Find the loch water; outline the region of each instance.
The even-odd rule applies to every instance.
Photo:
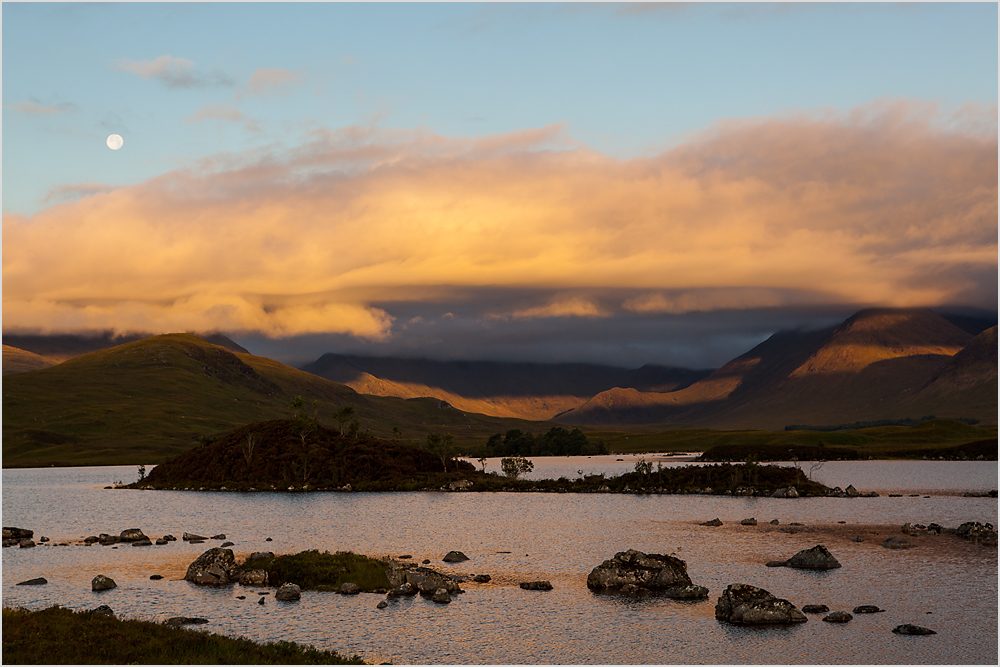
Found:
[[[879,498],[738,498],[722,496],[440,492],[392,493],[229,493],[109,490],[103,486],[136,479],[134,467],[23,469],[3,470],[3,525],[28,528],[67,545],[3,549],[2,604],[37,609],[57,604],[76,610],[107,604],[120,616],[159,620],[179,615],[207,617],[203,630],[262,641],[289,640],[381,662],[439,664],[997,664],[998,592],[997,548],[969,544],[949,535],[909,537],[918,547],[898,552],[879,546],[906,521],[955,527],[968,520],[997,524],[997,499],[962,496],[962,492],[997,489],[996,462],[828,462],[813,475],[825,484],[879,491]],[[84,536],[138,527],[150,536],[225,533],[239,559],[254,551],[348,550],[374,556],[411,555],[442,571],[461,575],[490,574],[490,584],[466,583],[450,605],[439,605],[421,597],[392,599],[385,610],[375,608],[384,595],[305,592],[299,602],[257,604],[258,588],[200,588],[181,579],[190,561],[220,541],[145,547],[75,546]],[[604,560],[628,548],[682,557],[694,582],[710,589],[708,601],[685,601],[595,593],[586,588],[587,573]],[[732,582],[758,585],[796,605],[825,604],[835,611],[872,603],[886,610],[842,624],[823,623],[820,614],[797,626],[749,628],[720,623],[713,615],[717,597]],[[533,476],[555,477],[631,471],[636,457],[537,459]],[[841,569],[819,572],[764,567],[768,560],[781,559],[822,543],[843,563]],[[899,636],[890,631],[905,622],[935,629],[932,636]],[[90,590],[90,580],[99,573],[115,578],[119,588],[97,594]],[[549,579],[553,591],[524,591],[518,582]],[[469,555],[469,562],[444,564],[442,556],[454,548]],[[50,581],[45,586],[16,586],[17,582],[43,575]],[[759,526],[740,526],[740,519],[756,517]],[[718,516],[721,528],[699,525]],[[664,459],[662,465],[684,465],[687,461]]]

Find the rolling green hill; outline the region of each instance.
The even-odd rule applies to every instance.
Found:
[[[154,464],[197,445],[203,437],[211,437],[251,422],[288,417],[292,397],[302,396],[308,407],[316,400],[316,414],[321,422],[332,427],[336,411],[348,405],[353,406],[363,432],[389,437],[394,427],[401,431],[401,439],[422,442],[429,431],[451,432],[459,448],[468,443],[479,443],[498,431],[535,426],[529,422],[464,413],[436,399],[405,399],[364,396],[347,387],[262,357],[235,353],[186,333],[151,337],[78,356],[49,368],[6,376],[3,383],[3,466],[10,467],[73,465]]]

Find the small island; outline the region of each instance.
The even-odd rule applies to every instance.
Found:
[[[521,457],[512,457],[504,475],[482,472],[469,463],[449,457],[444,449],[434,451],[406,443],[362,434],[344,433],[301,418],[251,423],[169,459],[127,488],[167,490],[225,491],[495,491],[609,493],[701,494],[755,496],[827,496],[836,491],[809,479],[800,469],[786,466],[726,463],[665,468],[640,459],[634,471],[617,476],[587,475],[574,479],[521,480],[520,476],[531,464]]]

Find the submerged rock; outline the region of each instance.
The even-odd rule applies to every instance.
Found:
[[[480,574],[473,577],[473,581],[477,583],[487,583],[491,581],[491,576],[487,574]]]
[[[804,605],[801,611],[804,613],[824,613],[829,612],[829,608],[827,605],[817,604],[810,604],[808,605]]]
[[[35,578],[20,582],[16,585],[22,586],[39,585],[44,585],[48,583],[47,579],[43,577]]]
[[[747,584],[731,584],[723,593],[716,604],[715,615],[718,620],[736,624],[756,625],[761,624],[785,624],[807,622],[806,616],[787,600],[777,598],[766,590]]]
[[[238,576],[233,550],[216,547],[205,552],[188,566],[184,579],[200,585],[222,585],[233,583]]]
[[[888,538],[881,543],[881,546],[888,549],[896,550],[912,548],[916,546],[904,538],[894,536]]]
[[[938,634],[934,631],[924,627],[911,624],[903,624],[895,627],[892,631],[893,633],[905,635],[931,635]]]
[[[849,613],[845,611],[835,611],[822,618],[823,621],[833,623],[846,623],[853,620],[853,616]]]
[[[520,588],[526,590],[537,590],[548,591],[553,589],[552,585],[549,581],[543,580],[538,581],[524,582],[519,584]]]
[[[209,622],[207,619],[198,617],[185,617],[182,616],[178,617],[172,617],[166,620],[163,624],[170,626],[177,627],[190,624],[206,624]]]
[[[875,605],[861,605],[855,607],[852,611],[856,614],[869,614],[882,612],[886,610],[884,610]]]
[[[687,599],[707,597],[708,591],[703,587],[693,585],[684,561],[676,557],[658,554],[646,554],[633,549],[617,554],[592,570],[587,579],[587,587],[593,589],[620,589],[629,584],[644,588],[658,590],[671,597]]]

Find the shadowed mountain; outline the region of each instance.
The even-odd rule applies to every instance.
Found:
[[[251,422],[288,417],[292,398],[301,395],[309,412],[314,410],[320,421],[330,425],[336,412],[347,405],[353,407],[362,433],[388,437],[395,426],[403,437],[422,442],[429,431],[453,432],[456,444],[484,440],[493,433],[532,426],[520,420],[507,420],[463,413],[435,399],[408,400],[360,395],[350,388],[266,358],[230,351],[189,334],[172,334],[147,338],[77,356],[56,366],[5,376],[3,386],[3,466],[153,464],[199,443],[203,437],[210,437]]]
[[[649,392],[671,391],[686,387],[707,376],[711,371],[695,370],[648,365],[632,370],[589,364],[510,363],[483,361],[443,361],[327,354],[302,369],[328,379],[347,385],[363,394],[409,398],[422,397],[438,398],[461,410],[495,416],[545,420],[582,405],[592,395],[612,387],[630,387]]]
[[[157,334],[135,333],[123,335],[116,335],[108,330],[99,335],[69,334],[45,335],[3,334],[4,344],[45,357],[56,364],[79,355],[106,349],[151,337]],[[193,334],[205,341],[225,348],[233,352],[248,353],[248,351],[221,333],[211,333],[207,334]]]
[[[941,417],[971,417],[996,422],[996,402],[986,411],[987,399],[942,400],[955,392],[942,388],[936,396],[924,389],[973,338],[929,309],[876,309],[861,311],[836,328],[810,332],[780,332],[701,381],[679,391],[662,394],[616,390],[599,394],[576,410],[559,417],[560,421],[581,424],[639,423],[683,423],[723,428],[780,429],[789,424],[833,424],[867,420],[918,417],[931,414]],[[986,394],[988,386],[979,383],[969,391],[977,396]]]
[[[3,375],[18,373],[45,368],[55,365],[57,362],[49,358],[3,343],[2,370]]]

